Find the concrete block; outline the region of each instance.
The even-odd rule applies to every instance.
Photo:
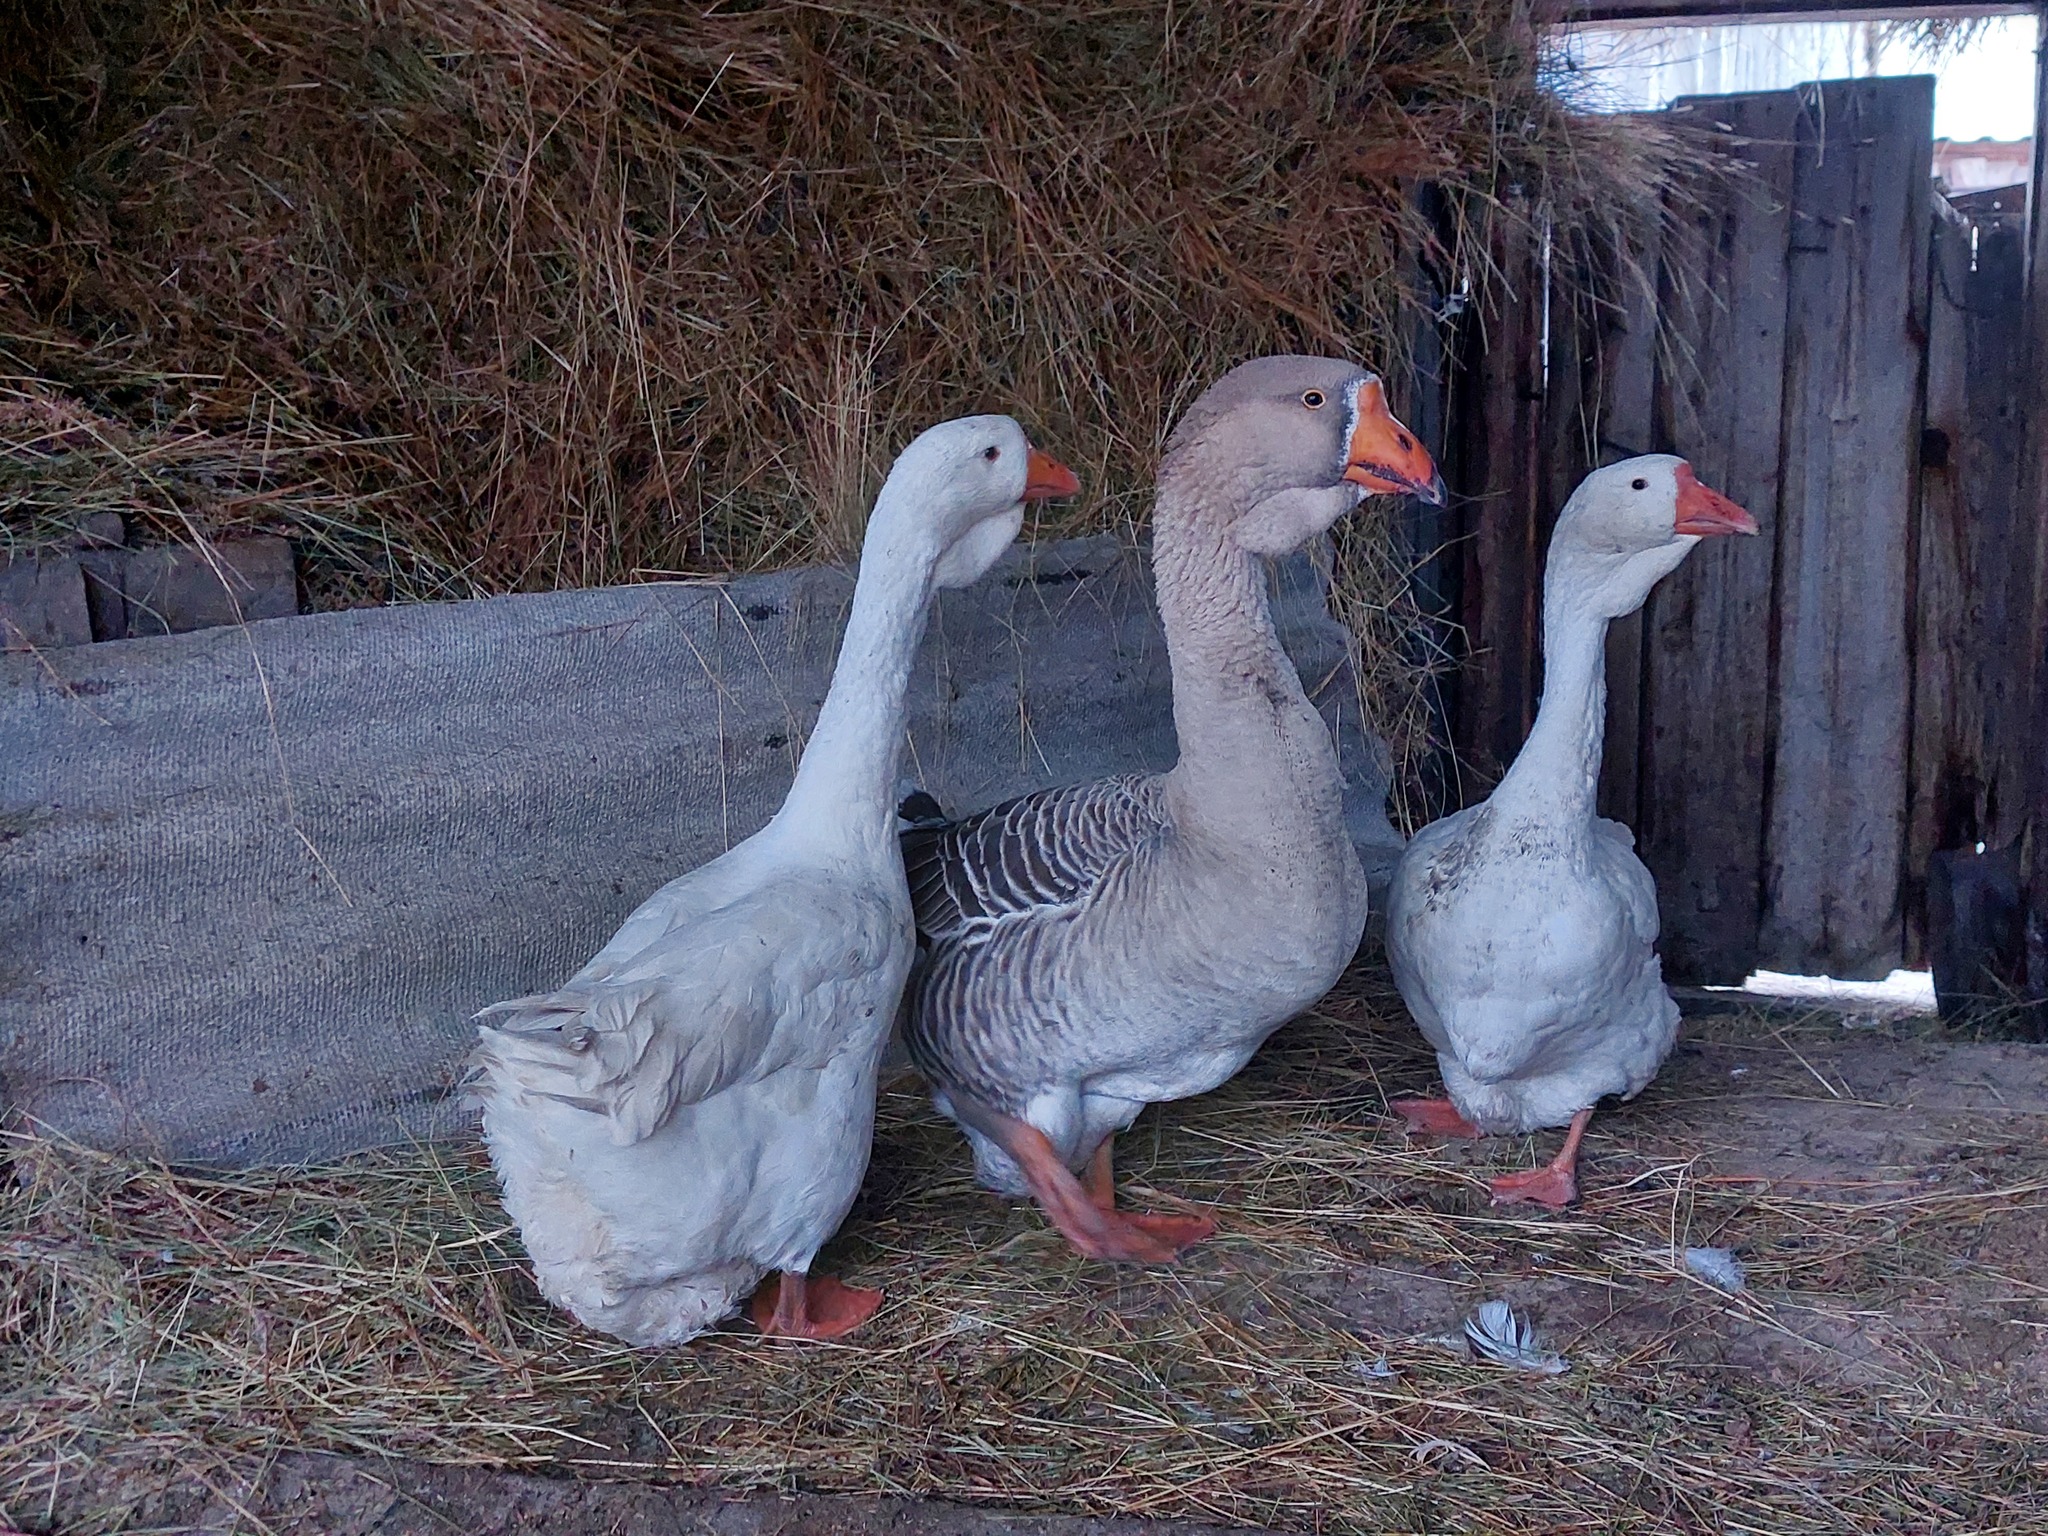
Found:
[[[76,1140],[207,1162],[301,1161],[457,1130],[468,1123],[453,1092],[480,1006],[561,983],[651,891],[758,829],[781,801],[828,684],[853,582],[846,571],[816,567],[761,576],[339,612],[0,659],[0,1097]],[[974,588],[941,594],[909,689],[905,772],[956,814],[1049,784],[1170,765],[1175,758],[1170,673],[1143,553],[1106,538],[1012,551]],[[1369,869],[1386,867],[1401,844],[1385,822],[1383,753],[1360,719],[1345,650],[1313,561],[1298,557],[1279,572],[1276,631],[1334,729],[1354,834]]]
[[[128,551],[122,581],[126,618],[123,634],[134,637],[170,634],[297,614],[298,604],[295,568],[289,543],[279,536],[261,535],[214,541],[206,550],[181,544]]]
[[[93,638],[85,581],[77,556],[69,554],[17,558],[0,567],[0,648],[9,651],[41,650],[89,643]]]

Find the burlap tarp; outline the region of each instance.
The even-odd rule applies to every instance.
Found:
[[[0,658],[0,1086],[12,1107],[78,1140],[194,1162],[303,1161],[460,1129],[464,1119],[450,1091],[479,1006],[560,982],[656,887],[754,831],[778,804],[826,686],[852,581],[839,569],[812,568],[719,583],[668,584],[325,614]],[[1029,789],[1173,760],[1168,671],[1143,555],[1106,538],[1014,551],[978,586],[942,597],[910,694],[912,745],[904,768],[956,813]],[[1339,734],[1355,834],[1381,884],[1400,843],[1385,821],[1381,750],[1360,728],[1341,629],[1328,616],[1313,562],[1299,556],[1279,573],[1276,613],[1285,644]]]

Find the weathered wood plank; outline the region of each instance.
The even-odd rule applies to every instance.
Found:
[[[1778,651],[1775,672],[1776,736],[1766,837],[1766,889],[1759,954],[1771,968],[1846,977],[1880,977],[1899,963],[1909,722],[1908,596],[1920,426],[1933,81],[1911,77],[1837,82],[1806,88],[1795,161],[1782,498],[1778,535]]]
[[[1538,339],[1540,404],[1537,431],[1536,497],[1532,509],[1536,559],[1531,575],[1537,662],[1532,679],[1538,704],[1547,657],[1541,622],[1541,590],[1558,515],[1587,472],[1598,462],[1597,425],[1601,296],[1611,291],[1612,252],[1582,233],[1545,223],[1542,263],[1549,296]]]
[[[1613,253],[1588,238],[1573,239],[1569,231],[1559,229],[1546,252],[1546,276],[1550,297],[1540,339],[1541,416],[1538,430],[1539,472],[1535,533],[1546,565],[1549,541],[1560,510],[1598,458],[1597,423],[1602,295],[1612,291]]]
[[[1497,309],[1476,317],[1475,347],[1460,373],[1453,401],[1461,513],[1460,617],[1468,649],[1459,687],[1458,746],[1469,772],[1463,788],[1467,801],[1484,798],[1519,749],[1533,718],[1537,687],[1541,546],[1538,540],[1539,434],[1542,400],[1540,343],[1545,275],[1525,198],[1508,196],[1509,217],[1494,220],[1488,254],[1506,280]]]
[[[1402,500],[1398,527],[1410,573],[1409,587],[1423,620],[1422,633],[1410,637],[1415,665],[1432,669],[1429,705],[1435,748],[1416,768],[1413,782],[1395,784],[1397,820],[1419,825],[1461,804],[1451,722],[1456,718],[1458,678],[1440,663],[1457,653],[1461,556],[1453,506],[1433,507],[1413,497]],[[1405,379],[1394,381],[1400,416],[1446,470],[1451,344],[1458,331],[1449,297],[1458,277],[1445,252],[1457,238],[1444,195],[1437,185],[1424,182],[1413,194],[1416,213],[1431,234],[1425,242],[1403,242],[1399,275],[1406,292],[1428,299],[1429,313],[1417,314],[1410,323],[1410,355]]]
[[[1731,162],[1682,205],[1665,252],[1660,290],[1664,318],[1653,431],[1659,447],[1689,459],[1700,479],[1746,506],[1764,527],[1764,537],[1707,540],[1654,592],[1644,610],[1642,755],[1638,847],[1659,886],[1664,966],[1675,982],[1737,984],[1757,966],[1768,777],[1772,592],[1781,489],[1780,468],[1795,144],[1802,107],[1796,91],[1679,101],[1672,115],[1708,135],[1709,152]]]
[[[2013,469],[2026,458],[2028,430],[2024,223],[2006,213],[1979,226],[1961,307],[1966,331],[1966,417],[1957,424],[1941,423],[1958,470],[1962,504],[1969,510],[1966,579],[1974,600],[1947,636],[1930,636],[1930,642],[1969,645],[1975,667],[1975,726],[1981,789],[1974,807],[1975,839],[2003,847],[2019,838],[2027,818],[2025,802],[2030,769],[2048,739],[2031,728],[2032,655],[2012,637],[2041,634],[2028,581],[2029,567],[2038,568],[2045,551],[2043,518],[2027,507],[2022,479]],[[1952,848],[1972,840],[1972,828],[1965,822],[1943,844]]]
[[[1923,958],[1931,940],[1940,949],[1941,933],[1956,917],[1943,879],[1940,892],[1929,889],[1937,852],[1956,846],[1965,814],[1973,818],[1979,796],[1964,784],[1975,756],[1960,750],[1967,735],[1967,638],[1959,630],[1969,602],[1967,576],[1970,513],[1960,481],[1960,429],[1968,422],[1968,330],[1964,307],[1971,262],[1972,228],[1936,195],[1931,231],[1925,404],[1912,617],[1913,662],[1904,898],[1904,958],[1909,965]],[[1935,966],[1938,997],[1944,978]]]
[[[2024,457],[2022,398],[2025,390],[2022,231],[1996,216],[1978,227],[1937,200],[1932,228],[1925,425],[1923,429],[1913,613],[1913,698],[1905,891],[1906,959],[1917,962],[1931,942],[1927,883],[1940,850],[1972,855],[1979,843],[1996,852],[2016,842],[2023,826],[2032,740],[2029,648],[2012,642],[2031,628],[2037,528],[2024,510],[2016,468]],[[2016,984],[2024,958],[2018,953],[1984,957],[1991,973]]]
[[[1613,277],[1616,302],[1598,343],[1599,380],[1595,412],[1598,434],[1597,462],[1605,463],[1655,450],[1653,408],[1659,329],[1658,275],[1664,241],[1661,226],[1641,232],[1639,242],[1617,249]],[[1643,692],[1643,619],[1640,611],[1610,624],[1606,644],[1608,702],[1599,803],[1600,814],[1633,827],[1638,824]]]

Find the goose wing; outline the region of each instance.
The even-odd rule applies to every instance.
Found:
[[[1606,819],[1596,819],[1594,826],[1605,856],[1601,863],[1610,883],[1624,904],[1635,936],[1644,945],[1654,945],[1659,935],[1660,920],[1654,879],[1635,851],[1635,836],[1626,825]]]
[[[949,825],[914,827],[902,835],[905,863],[920,945],[928,947],[964,940],[1024,915],[1049,916],[1084,907],[1106,878],[1139,849],[1164,837],[1170,829],[1158,778],[1147,775],[1128,775],[1041,791],[1014,799]]]
[[[574,980],[556,992],[511,1000],[486,1009],[472,1071],[484,1097],[527,1094],[563,1103],[603,1118],[616,1145],[631,1145],[656,1132],[678,1108],[787,1069],[819,1069],[860,1033],[856,1021],[839,1019],[850,983],[886,973],[905,947],[888,903],[879,897],[836,895],[828,914],[800,892],[775,888],[744,897],[658,938],[628,962]],[[879,997],[870,1014],[894,1005]]]

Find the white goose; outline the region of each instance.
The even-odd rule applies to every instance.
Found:
[[[906,832],[905,851],[924,956],[905,999],[905,1040],[940,1109],[964,1128],[983,1184],[1011,1197],[1030,1193],[1077,1250],[1095,1258],[1161,1262],[1214,1228],[1204,1217],[1131,1215],[1114,1209],[1110,1142],[1147,1104],[1206,1092],[1238,1071],[1269,1033],[1324,993],[1354,956],[1366,918],[1367,884],[1343,817],[1343,785],[1329,727],[1309,702],[1270,622],[1263,560],[1296,550],[1354,508],[1367,491],[1443,496],[1431,457],[1389,413],[1378,378],[1344,361],[1282,356],[1243,364],[1206,392],[1176,428],[1160,469],[1153,558],[1171,666],[1179,763],[1170,771],[1045,790],[950,825]]]
[[[878,1064],[914,952],[911,909],[898,849],[894,796],[906,689],[933,588],[964,586],[982,574],[1018,533],[1026,501],[1077,491],[1073,474],[1033,448],[1008,416],[949,421],[922,434],[899,457],[874,507],[834,679],[783,807],[756,835],[655,893],[560,991],[493,1006],[472,1060],[489,1151],[545,1295],[586,1323],[637,1345],[681,1342],[727,1318],[770,1271],[780,1276],[755,1295],[754,1319],[768,1334],[833,1339],[865,1321],[882,1297],[807,1274],[813,1257],[851,1208],[869,1159]]]
[[[1600,469],[1583,480],[1561,513],[1550,545],[1544,585],[1544,684],[1538,716],[1521,752],[1488,801],[1424,827],[1407,846],[1390,889],[1386,946],[1396,984],[1438,1058],[1449,1097],[1390,1103],[1414,1130],[1450,1135],[1514,1134],[1570,1124],[1563,1150],[1551,1165],[1491,1181],[1496,1202],[1533,1201],[1558,1209],[1576,1199],[1575,1158],[1595,1102],[1609,1093],[1631,1098],[1650,1081],[1673,1045],[1679,1014],[1660,977],[1656,891],[1627,828],[1594,814],[1605,716],[1604,645],[1608,621],[1633,613],[1703,536],[1758,532],[1748,512],[1699,483],[1683,459],[1652,454]]]

